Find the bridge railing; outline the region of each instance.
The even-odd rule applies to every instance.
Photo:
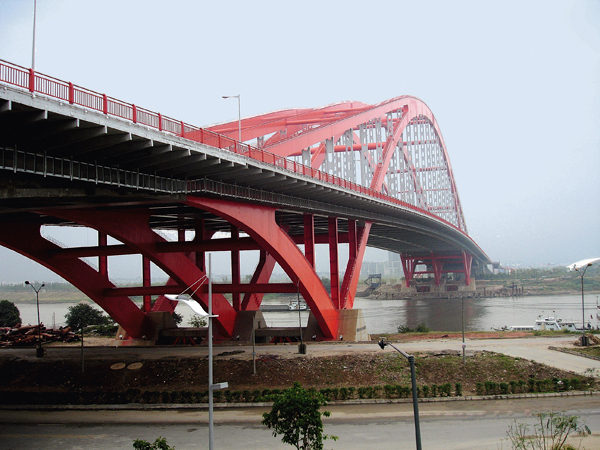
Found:
[[[72,160],[67,158],[60,158],[10,149],[0,148],[0,169],[10,170],[14,173],[27,173],[73,180],[85,181],[103,185],[109,185],[147,191],[172,194],[189,192],[189,186],[188,181],[164,177],[95,164]]]
[[[401,206],[432,217],[449,225],[465,234],[459,227],[434,214],[399,199],[321,171],[256,147],[242,143],[226,136],[173,119],[154,112],[75,85],[2,60],[0,60],[0,81],[28,90],[33,93],[38,93],[108,115],[165,132],[254,159],[301,175],[306,176],[385,201],[391,202]]]

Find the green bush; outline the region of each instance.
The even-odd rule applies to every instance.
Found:
[[[396,390],[394,386],[390,385],[384,385],[384,389],[385,397],[388,398],[393,398],[396,392]]]
[[[476,382],[476,393],[479,397],[480,396],[484,395],[484,384],[481,382]]]
[[[441,397],[451,397],[452,395],[452,386],[450,383],[446,383],[440,386],[439,387],[439,393]]]
[[[581,385],[581,383],[579,379],[575,377],[570,379],[570,386],[575,390],[579,390]]]
[[[349,398],[348,389],[345,387],[341,387],[339,390],[339,397],[341,400],[345,400]]]
[[[136,450],[175,450],[175,447],[170,447],[167,442],[165,438],[160,437],[155,440],[155,442],[151,444],[146,441],[137,439],[133,443],[133,448]]]
[[[535,380],[531,378],[527,380],[528,388],[528,392],[530,393],[534,393],[535,391]]]
[[[430,328],[425,325],[425,323],[420,323],[417,327],[415,331],[417,332],[421,332],[426,333],[424,332],[429,332],[431,331]]]
[[[460,382],[456,382],[458,383],[455,383],[455,394],[458,398],[458,396],[462,396],[463,394],[462,388],[462,384]]]

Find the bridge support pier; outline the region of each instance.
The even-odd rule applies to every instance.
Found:
[[[417,256],[408,254],[401,254],[401,261],[405,276],[405,280],[404,287],[409,288],[412,286],[412,282],[415,275],[433,275],[436,288],[442,285],[442,280],[443,274],[457,274],[462,277],[462,282],[465,287],[471,285],[471,270],[472,256],[464,251],[460,254],[446,255],[433,253],[426,255],[421,255]],[[417,266],[425,266],[425,269],[417,270]]]

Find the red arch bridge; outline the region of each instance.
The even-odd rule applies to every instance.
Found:
[[[0,244],[34,260],[71,282],[115,319],[131,339],[156,337],[176,305],[163,295],[180,293],[206,276],[206,252],[228,252],[231,256],[231,283],[213,285],[213,310],[216,317],[216,339],[247,338],[265,293],[300,293],[311,309],[309,321],[303,332],[324,340],[355,336],[361,327],[353,303],[366,246],[400,253],[408,289],[415,275],[429,274],[434,289],[464,289],[471,285],[471,269],[489,263],[488,257],[468,235],[445,143],[435,117],[425,103],[415,97],[402,96],[373,105],[356,102],[343,102],[318,108],[282,110],[206,128],[198,128],[151,111],[0,60]],[[67,247],[42,237],[43,225],[84,226],[98,231],[97,246]],[[110,280],[109,256],[141,254],[143,282],[137,287],[120,287]],[[330,286],[325,287],[315,270],[315,245],[326,244],[329,252]],[[241,283],[240,254],[253,249],[261,255],[250,281]],[[152,263],[171,277],[165,285],[153,285],[150,275]],[[290,283],[271,283],[271,275],[276,263],[289,275]],[[194,292],[193,298],[207,310],[207,285]],[[348,253],[347,263],[341,268],[339,249]],[[177,240],[167,238],[162,230],[176,230]],[[131,299],[136,296],[144,298],[141,309]]]

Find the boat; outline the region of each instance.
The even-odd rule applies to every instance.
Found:
[[[288,309],[291,310],[305,310],[309,309],[307,304],[304,300],[300,300],[298,303],[297,299],[289,302]]]
[[[571,331],[569,332],[581,331],[581,328],[576,326],[574,321],[563,321],[562,319],[551,316],[545,317],[539,315],[535,322],[535,325],[515,325],[507,327],[503,327],[501,331],[539,331],[543,330],[552,331]]]

